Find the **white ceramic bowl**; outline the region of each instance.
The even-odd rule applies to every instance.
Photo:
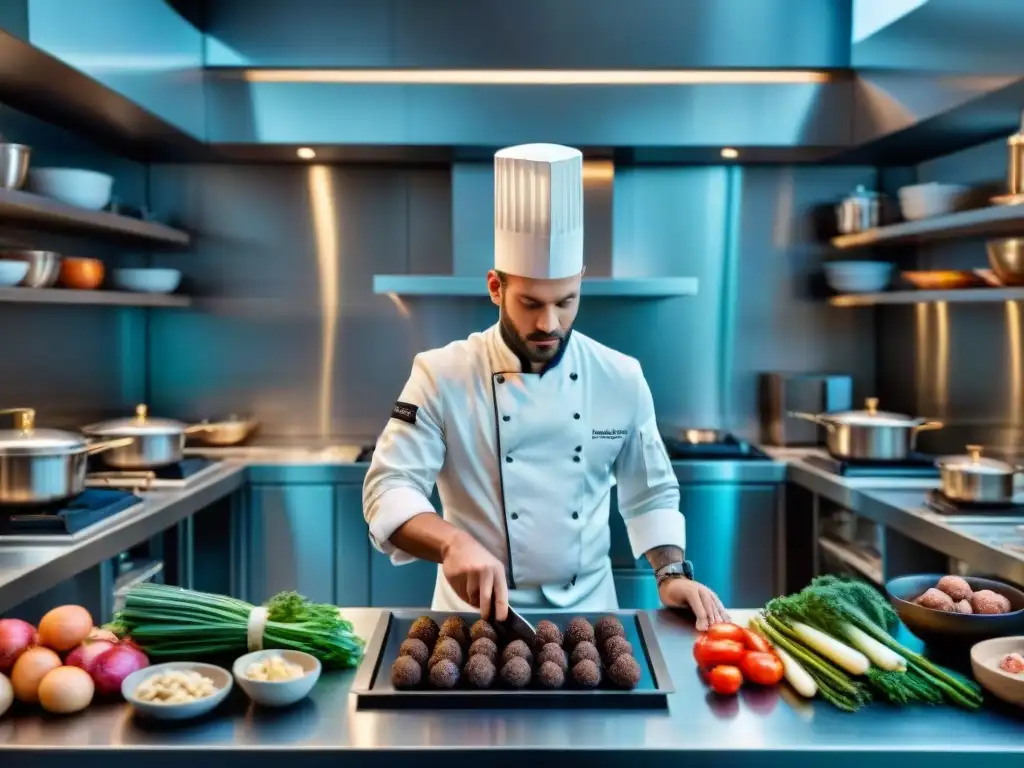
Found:
[[[232,676],[228,671],[218,666],[195,662],[171,662],[150,666],[136,671],[124,679],[121,690],[124,698],[141,715],[163,720],[184,720],[201,716],[215,709],[228,695],[233,685]],[[151,676],[177,670],[184,671],[195,671],[211,679],[217,691],[212,695],[202,699],[185,703],[161,703],[140,701],[135,695],[136,690],[142,682]]]
[[[0,260],[0,286],[5,287],[17,285],[24,279],[28,272],[30,266],[28,262],[15,260]]]
[[[292,705],[305,698],[310,692],[320,677],[322,667],[318,659],[303,652],[292,650],[268,649],[247,654],[237,659],[233,665],[233,674],[238,684],[252,700],[259,704],[270,707],[280,707]],[[302,677],[291,680],[274,682],[252,680],[246,677],[246,669],[253,663],[273,655],[279,655],[287,661],[302,667],[305,673]]]
[[[903,217],[908,220],[917,220],[945,214],[955,211],[969,188],[959,185],[931,182],[929,183],[906,186],[898,189],[898,196]]]
[[[1024,654],[1024,636],[1013,636],[990,639],[980,642],[973,646],[970,653],[973,676],[990,693],[1008,703],[1024,707],[1024,675],[1013,675],[999,668],[999,664],[1006,655],[1015,652]]]
[[[111,200],[113,176],[85,169],[54,168],[30,169],[26,187],[33,192],[75,206],[90,210],[102,210]]]
[[[175,269],[151,268],[113,269],[113,282],[116,287],[128,291],[150,293],[167,294],[171,293],[177,289],[181,281],[182,275],[180,271]]]
[[[871,293],[883,291],[887,288],[891,280],[892,270],[892,264],[887,262],[859,261],[849,261],[845,262],[827,262],[823,264],[826,281],[830,288],[840,293]]]

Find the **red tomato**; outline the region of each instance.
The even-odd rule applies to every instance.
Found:
[[[771,647],[765,638],[758,634],[748,629],[744,629],[744,643],[748,650],[762,652],[771,652]]]
[[[695,651],[698,664],[703,667],[713,667],[719,665],[738,665],[747,651],[741,642],[730,640],[716,640],[709,637]]]
[[[748,680],[760,685],[775,685],[782,679],[784,671],[782,663],[773,653],[752,651],[746,654],[740,665],[743,676]]]
[[[693,656],[698,665],[701,665],[701,648],[707,640],[707,635],[701,635],[694,644],[693,649]]]
[[[741,643],[745,641],[745,630],[741,627],[732,623],[723,622],[711,625],[707,631],[706,636],[713,640],[733,640]]]
[[[743,682],[743,675],[738,667],[730,665],[720,665],[713,668],[709,674],[709,678],[710,686],[714,692],[724,695],[733,695],[738,691]]]

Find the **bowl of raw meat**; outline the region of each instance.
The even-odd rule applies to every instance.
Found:
[[[983,640],[1024,632],[1024,592],[1004,583],[984,578],[937,574],[920,574],[900,577],[887,582],[886,587],[890,602],[906,627],[929,646],[968,646]]]
[[[1024,636],[1015,636],[990,639],[976,644],[971,648],[971,664],[974,677],[988,692],[1008,703],[1024,707]]]

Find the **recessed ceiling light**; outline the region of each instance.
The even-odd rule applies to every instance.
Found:
[[[306,147],[302,147],[297,149],[297,156],[302,159],[308,160],[316,158],[316,152],[312,148]]]
[[[721,150],[721,157],[728,159],[733,159],[738,158],[739,154],[738,150],[732,148],[726,147]]]

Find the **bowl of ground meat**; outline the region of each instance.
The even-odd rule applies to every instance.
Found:
[[[1024,592],[1012,586],[990,579],[943,574],[919,574],[896,578],[885,584],[890,602],[907,628],[929,646],[954,646],[968,648],[975,643],[986,639],[1024,633]]]
[[[1024,707],[1024,635],[991,639],[975,644],[971,650],[971,664],[974,677],[989,693],[1011,704]]]

